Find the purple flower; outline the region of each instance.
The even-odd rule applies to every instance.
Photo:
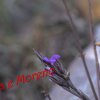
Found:
[[[52,65],[60,58],[60,55],[55,54],[49,59],[46,57],[44,57],[44,60]]]

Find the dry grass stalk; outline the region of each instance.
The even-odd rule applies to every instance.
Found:
[[[96,42],[95,44],[96,46],[100,46],[100,42]]]
[[[45,96],[43,97],[48,98],[48,100],[52,100],[49,94],[44,90],[40,92]]]
[[[95,46],[95,40],[93,35],[94,31],[93,24],[93,20],[92,15],[93,17],[92,10],[92,4],[93,4],[91,0],[88,0],[88,5],[89,9],[88,13],[89,11],[88,15],[89,21],[89,34],[91,41],[93,45],[94,52],[96,65],[96,68],[97,80],[98,89],[99,99],[100,100],[100,85],[99,81],[100,79],[100,75],[99,70],[100,72],[99,64],[98,57],[96,49],[96,45],[100,45],[97,43]]]
[[[45,56],[43,56],[35,50],[34,51],[34,52],[44,65],[45,66],[45,70],[52,71],[48,69],[53,68],[52,72],[51,73],[53,74],[48,77],[54,82],[60,86],[64,89],[71,93],[72,94],[78,97],[83,100],[90,100],[89,97],[80,90],[79,90],[75,87],[70,79],[70,75],[69,72],[66,71],[59,60],[56,60],[54,64],[53,65],[45,60],[44,57]]]
[[[79,52],[81,56],[84,66],[88,79],[93,93],[96,100],[98,100],[98,99],[94,86],[91,78],[90,75],[87,65],[85,59],[82,48],[81,49],[80,39],[78,35],[77,34],[78,32],[76,27],[74,23],[73,24],[73,19],[72,18],[69,10],[68,5],[66,2],[66,0],[62,0],[66,10],[66,13],[69,18],[71,26],[73,31],[72,34],[75,38],[76,40],[76,45]]]

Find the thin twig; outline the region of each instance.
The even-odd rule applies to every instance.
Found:
[[[70,13],[68,6],[66,2],[66,0],[62,0],[64,4],[66,11],[66,13],[69,18],[70,22],[73,32],[72,33],[76,40],[76,45],[79,52],[80,52],[81,58],[83,62],[86,73],[91,87],[93,93],[96,100],[98,100],[98,99],[94,86],[91,78],[90,75],[87,65],[85,59],[81,46],[79,39],[80,39],[78,35],[77,34],[78,32],[74,23],[73,24],[73,20]]]
[[[51,100],[52,100],[50,96],[51,95],[48,95],[48,99]]]
[[[56,58],[52,58],[56,60],[55,61],[54,63],[50,62],[48,63],[47,64],[48,60],[50,61],[48,58],[46,60],[45,57],[41,57],[40,53],[38,53],[35,49],[35,52],[34,52],[37,56],[42,62],[43,64],[44,62],[45,68],[45,69],[51,73],[53,74],[49,75],[49,79],[53,80],[52,81],[60,86],[67,91],[78,97],[83,100],[90,100],[89,97],[80,90],[76,88],[70,79],[70,73],[65,70],[61,63],[58,59],[60,58],[58,57],[57,59],[57,56],[60,56],[58,55],[53,55],[50,59],[53,57],[56,57]],[[51,99],[49,95],[44,91],[45,92],[41,92],[45,94],[44,96],[48,97],[48,99]],[[53,69],[51,72],[50,69],[53,68]]]
[[[49,94],[44,90],[40,92],[44,95],[44,96],[48,98],[48,100],[52,100]]]
[[[99,70],[100,72],[99,65],[98,57],[96,49],[95,40],[93,36],[94,29],[93,26],[93,19],[92,15],[93,17],[92,8],[92,4],[91,0],[88,0],[89,14],[88,12],[89,24],[89,34],[91,41],[93,45],[94,52],[96,64],[96,68],[97,80],[98,89],[99,99],[100,100],[100,87],[99,83],[100,75]]]

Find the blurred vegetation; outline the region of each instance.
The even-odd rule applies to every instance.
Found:
[[[57,53],[61,55],[64,66],[67,68],[72,60],[73,60],[78,53],[75,46],[75,40],[73,36],[71,34],[72,31],[70,27],[68,18],[66,16],[65,10],[60,0],[55,1],[53,0],[0,0],[0,52],[0,81],[4,82],[5,84],[11,79],[15,81],[16,77],[16,75],[20,75],[21,73],[28,74],[26,73],[31,73],[42,70],[43,66],[39,61],[33,54],[32,48],[34,48],[46,56],[50,57],[52,54]],[[27,84],[23,84],[17,87],[16,86],[13,88],[5,91],[1,93],[0,97],[3,100],[40,100],[44,99],[43,95],[41,93],[42,90],[45,89],[48,91],[52,88],[52,83],[47,79],[42,79],[38,81],[34,81]],[[81,42],[82,48],[85,49],[89,42],[89,40],[87,34],[87,24],[86,20],[82,14],[77,8],[76,4],[71,2],[71,6],[70,7],[72,16],[80,34],[79,34]]]

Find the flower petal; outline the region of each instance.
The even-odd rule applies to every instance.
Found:
[[[44,60],[47,62],[49,62],[49,59],[46,57],[44,57]]]
[[[52,60],[58,60],[61,56],[57,54],[55,54],[49,59]]]
[[[57,60],[54,59],[52,60],[49,61],[51,62],[55,62]]]

